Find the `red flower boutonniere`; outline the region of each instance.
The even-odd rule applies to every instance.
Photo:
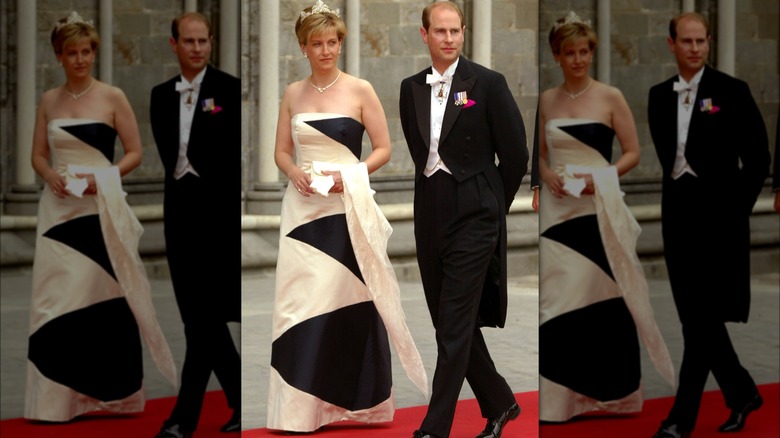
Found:
[[[221,111],[222,111],[222,107],[215,105],[214,99],[212,98],[208,98],[210,99],[204,99],[202,102],[202,111],[213,114],[215,114]]]
[[[710,98],[706,98],[708,99],[702,99],[700,102],[700,111],[708,114],[712,114],[717,113],[720,109],[719,107],[712,104],[712,99]]]
[[[468,108],[476,104],[476,102],[474,100],[470,99],[468,99],[466,103],[464,105],[464,109],[467,108]]]

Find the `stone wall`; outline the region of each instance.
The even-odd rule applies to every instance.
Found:
[[[430,65],[430,55],[419,34],[422,7],[428,2],[417,0],[362,0],[361,4],[360,53],[360,76],[371,83],[381,100],[388,122],[392,144],[392,160],[376,173],[377,179],[411,176],[413,168],[403,136],[398,114],[400,81]],[[523,114],[528,132],[533,133],[533,123],[538,95],[538,77],[536,41],[538,6],[537,0],[493,0],[492,23],[493,41],[492,68],[504,74]],[[250,0],[244,4],[242,53],[245,95],[245,114],[251,122],[257,119],[258,78],[272,61],[257,59],[259,35],[259,26],[262,1]],[[294,25],[300,11],[311,4],[312,0],[280,0],[280,52],[278,61],[280,72],[280,97],[287,85],[310,75],[309,62],[302,56],[294,31]],[[257,179],[257,131],[250,129],[248,141],[244,144],[244,181],[250,184]],[[473,8],[479,7],[479,0],[459,1],[464,10],[467,27],[464,53],[467,57],[471,55],[472,22]],[[327,4],[345,13],[345,0],[332,0]],[[364,157],[369,151],[367,134],[364,138]],[[339,67],[344,68],[344,56]]]
[[[660,168],[648,130],[646,106],[649,88],[677,73],[676,64],[666,42],[669,20],[681,11],[681,0],[612,0],[611,45],[607,48],[601,45],[596,50],[610,50],[611,62],[611,84],[623,92],[635,117],[641,145],[641,157],[639,166],[624,176],[624,182],[660,181]],[[780,2],[760,0],[737,0],[736,5],[736,69],[735,76],[747,81],[763,115],[772,146],[776,135],[778,106],[780,99],[779,52],[778,45],[780,14]],[[556,66],[547,42],[548,34],[553,22],[573,10],[584,19],[590,19],[596,29],[599,24],[596,19],[596,0],[541,0],[540,5],[540,86],[542,90],[559,85],[562,80],[560,69]],[[698,0],[695,11],[702,13],[709,21],[713,39],[710,52],[710,65],[718,68],[717,57],[717,0]],[[613,156],[619,156],[619,147],[616,141]],[[591,74],[596,75],[595,58]]]

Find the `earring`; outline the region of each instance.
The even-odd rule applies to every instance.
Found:
[[[308,58],[308,54],[305,52],[303,52],[304,57],[307,58]]]

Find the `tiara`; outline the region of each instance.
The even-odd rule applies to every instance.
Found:
[[[55,26],[55,31],[59,31],[64,27],[69,25],[81,23],[85,24],[90,27],[94,27],[92,20],[87,21],[75,11],[72,11],[70,15],[66,18],[64,22],[62,21],[57,22]]]
[[[300,16],[301,22],[309,16],[314,14],[329,13],[333,14],[339,17],[339,9],[332,10],[325,4],[324,4],[322,0],[317,0],[315,4],[311,8],[311,12],[301,11]]]
[[[591,27],[591,21],[589,20],[583,21],[574,11],[570,11],[568,15],[564,19],[562,22],[559,21],[553,24],[553,31],[557,31],[561,27],[565,25],[572,24],[578,24],[576,23],[582,24],[588,27]]]

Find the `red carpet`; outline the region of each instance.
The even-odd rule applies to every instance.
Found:
[[[540,438],[558,438],[651,437],[658,428],[672,406],[673,397],[646,400],[641,414],[629,416],[616,416],[590,415],[565,424],[545,424],[540,427]],[[696,427],[692,435],[693,438],[724,438],[728,437],[741,438],[780,438],[780,406],[779,383],[759,385],[759,390],[764,400],[764,406],[751,414],[745,428],[737,434],[725,434],[717,432],[717,428],[728,418],[730,412],[725,406],[720,391],[711,391],[704,394]]]
[[[538,392],[529,392],[515,395],[523,410],[518,420],[511,422],[505,430],[503,438],[560,438],[651,437],[671,406],[673,398],[646,400],[642,414],[627,416],[589,415],[566,424],[538,426]],[[131,438],[152,438],[172,409],[175,398],[148,400],[144,414],[130,416],[88,415],[66,424],[51,424],[32,422],[22,419],[0,420],[0,438],[93,438],[102,437]],[[373,425],[345,422],[327,426],[322,432],[312,436],[329,438],[371,435],[371,438],[409,438],[425,416],[426,406],[398,409],[392,423]],[[764,400],[764,406],[752,414],[744,430],[732,436],[736,438],[780,438],[780,382],[758,386]],[[230,416],[222,391],[207,392],[202,417],[195,438],[231,438],[239,435],[219,433],[219,428]],[[729,416],[719,391],[705,392],[694,438],[726,438],[716,428]],[[475,400],[464,400],[458,404],[451,438],[472,438],[485,426]],[[242,438],[281,437],[285,435],[263,429],[243,431]]]
[[[397,409],[393,423],[370,425],[353,422],[342,422],[326,426],[323,431],[308,436],[319,438],[363,437],[368,436],[372,438],[410,438],[414,430],[418,428],[426,413],[427,406]],[[536,438],[538,434],[538,391],[514,395],[522,410],[521,414],[518,419],[509,423],[504,430],[502,438]],[[478,405],[474,399],[459,402],[457,408],[450,438],[473,438],[485,427],[485,421],[480,415]],[[284,433],[263,429],[247,430],[242,433],[242,438],[251,438],[270,437],[277,438],[284,437]]]
[[[11,419],[0,421],[0,438],[152,438],[160,429],[164,420],[168,417],[175,403],[175,396],[167,398],[147,400],[145,413],[134,415],[109,415],[98,413],[82,416],[72,422],[64,424],[33,422],[23,419]],[[198,428],[194,438],[237,438],[239,434],[226,434],[219,432],[219,428],[229,419],[232,412],[228,407],[222,391],[211,391],[206,394],[202,413]]]

